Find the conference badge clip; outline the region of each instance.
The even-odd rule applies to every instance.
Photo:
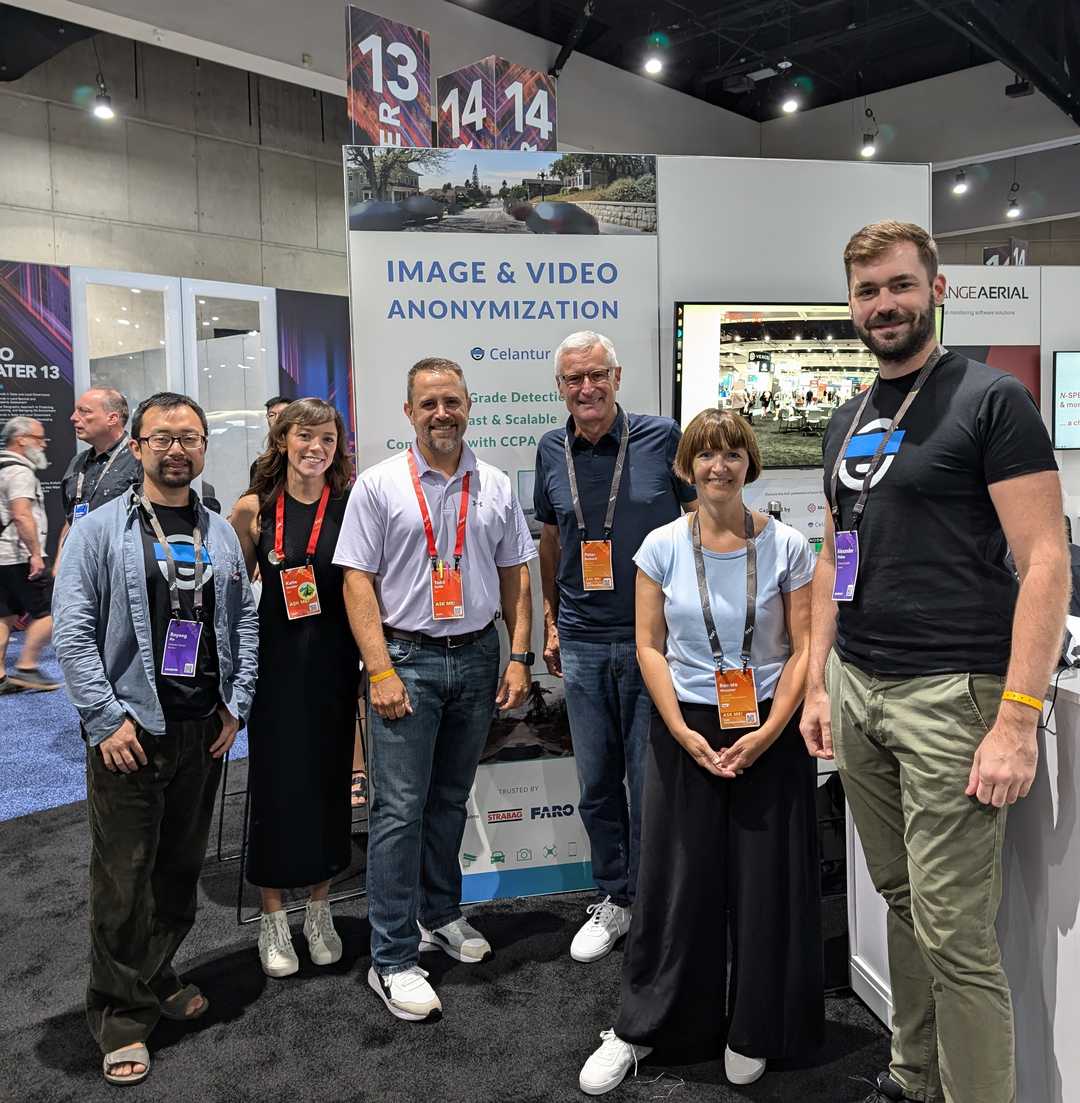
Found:
[[[174,618],[170,620],[167,630],[160,673],[164,676],[194,678],[196,673],[198,649],[203,626],[201,622]]]
[[[89,503],[85,502],[78,502],[74,507],[72,517],[72,523],[88,515],[90,511]]]
[[[854,597],[859,567],[859,543],[856,529],[835,532],[835,575],[832,599],[837,602],[851,602]]]
[[[605,590],[610,591],[614,589],[613,574],[612,541],[606,540],[584,540],[581,545],[582,575],[583,589],[587,591],[594,590]]]
[[[321,614],[321,609],[313,565],[307,565],[281,570],[281,580],[288,619],[293,620]]]
[[[726,670],[716,669],[715,674],[719,720],[721,729],[727,730],[760,727],[755,673],[751,667],[743,669]]]
[[[431,567],[431,598],[433,619],[439,621],[463,619],[465,614],[464,608],[462,574],[460,568],[448,566],[444,561],[439,560]]]

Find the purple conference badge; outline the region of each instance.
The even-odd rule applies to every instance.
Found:
[[[835,535],[835,578],[832,599],[838,602],[847,602],[853,600],[859,568],[859,549],[857,531],[838,531]]]
[[[201,622],[176,619],[172,619],[169,623],[165,641],[161,672],[165,676],[194,677],[196,672],[197,656],[202,627]]]

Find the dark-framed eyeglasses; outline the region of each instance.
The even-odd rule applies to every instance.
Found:
[[[559,376],[560,381],[567,389],[574,390],[578,389],[584,385],[586,379],[595,386],[600,386],[610,382],[612,367],[594,369],[584,373],[573,373]]]
[[[164,431],[156,431],[146,436],[137,437],[140,443],[146,442],[151,450],[157,453],[164,453],[168,451],[174,442],[179,442],[183,450],[187,452],[194,452],[201,451],[206,445],[207,437],[195,431],[186,431],[178,435],[174,435]]]

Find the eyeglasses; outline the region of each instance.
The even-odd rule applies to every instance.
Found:
[[[41,442],[47,445],[51,439],[46,436],[37,434],[23,434],[24,437]]]
[[[188,431],[178,435],[173,435],[167,432],[155,432],[147,436],[137,438],[141,442],[146,442],[152,451],[159,453],[165,453],[170,449],[174,441],[178,441],[183,449],[187,452],[201,451],[205,446],[207,438],[203,435],[193,431]]]
[[[575,373],[568,375],[561,375],[559,379],[567,389],[576,390],[583,386],[586,379],[595,386],[600,386],[610,382],[612,368],[593,369],[586,373]]]

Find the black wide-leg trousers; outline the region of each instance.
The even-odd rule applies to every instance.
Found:
[[[716,778],[696,764],[653,711],[645,778],[639,883],[623,964],[621,1008],[615,1031],[619,1039],[703,1058],[715,1056],[726,1043],[741,1055],[769,1059],[800,1057],[821,1046],[824,1028],[823,963],[818,850],[815,803],[816,761],[809,757],[798,730],[798,711],[772,746],[736,780]],[[722,731],[715,706],[681,704],[686,723],[717,749],[733,744],[745,731]],[[772,702],[761,702],[762,722]]]

